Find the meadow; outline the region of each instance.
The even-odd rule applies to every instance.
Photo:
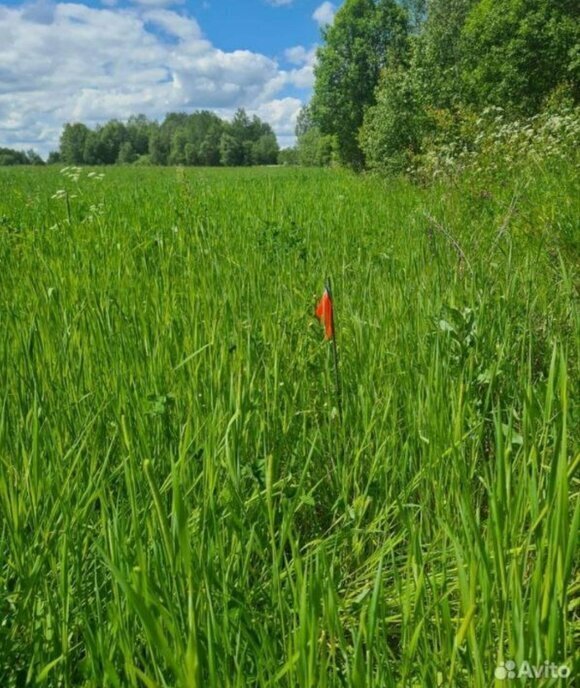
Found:
[[[487,176],[479,171],[426,186],[329,169],[40,168],[0,170],[0,686],[285,687],[502,686],[501,663],[564,666],[571,675],[579,670],[580,590],[577,545],[580,517],[578,264],[580,201],[575,164],[558,162]],[[327,275],[333,279],[344,410],[340,421],[333,384],[332,349],[313,313]],[[561,672],[533,685],[573,685]]]

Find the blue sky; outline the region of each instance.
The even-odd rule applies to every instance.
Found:
[[[168,111],[214,110],[223,117],[230,117],[239,106],[271,123],[282,146],[291,145],[296,117],[302,104],[310,98],[316,49],[322,27],[331,22],[340,0],[74,0],[68,3],[51,0],[0,0],[0,147],[34,148],[44,154],[57,146],[62,125],[68,121],[83,121],[93,126],[113,117],[123,119],[139,112],[160,120]]]
[[[278,56],[283,59],[285,49],[296,44],[309,45],[318,41],[320,36],[319,26],[312,18],[314,11],[322,4],[322,0],[295,0],[289,4],[276,6],[263,0],[216,0],[206,2],[196,0],[187,4],[187,10],[196,16],[209,39],[224,50],[247,49],[273,56]]]

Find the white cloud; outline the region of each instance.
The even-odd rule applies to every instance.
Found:
[[[315,78],[313,65],[306,65],[298,69],[293,69],[288,73],[287,78],[290,83],[297,88],[302,89],[311,89],[314,85]]]
[[[303,46],[300,45],[289,48],[284,52],[284,56],[287,62],[296,66],[288,72],[287,78],[290,83],[296,87],[303,89],[312,88],[314,84],[314,69],[316,62],[316,57],[317,45],[307,49]]]
[[[308,49],[301,45],[300,45],[285,49],[284,55],[287,61],[296,65],[315,64],[317,46]]]
[[[286,97],[286,98],[269,101],[256,108],[255,113],[261,118],[269,122],[280,135],[293,136],[298,114],[303,104],[301,100],[293,97]]]
[[[294,0],[266,0],[267,4],[269,4],[276,7],[281,6],[287,6],[292,4]]]
[[[146,11],[142,16],[146,22],[145,29],[148,22],[164,30],[167,34],[185,41],[201,41],[202,37],[201,29],[195,20],[179,14],[171,10],[159,8]]]
[[[184,4],[185,0],[130,0],[131,3],[139,6],[148,7],[167,7]],[[100,0],[104,4],[110,4],[114,5],[117,4],[117,0]]]
[[[328,25],[332,24],[335,14],[335,7],[332,2],[325,1],[313,12],[312,18],[318,23],[320,27],[324,27]]]
[[[62,125],[68,121],[82,121],[91,126],[111,118],[127,119],[131,114],[141,113],[159,119],[169,111],[190,111],[204,107],[228,116],[241,106],[270,122],[283,143],[291,141],[297,114],[301,105],[300,99],[280,97],[287,85],[307,89],[313,82],[314,49],[291,49],[285,58],[297,67],[284,71],[274,59],[261,54],[243,50],[228,52],[219,49],[206,40],[196,20],[148,0],[140,8],[120,8],[111,6],[96,8],[74,3],[53,4],[46,0],[40,0],[36,4],[23,7],[0,6],[0,130],[0,146],[33,147],[44,153],[57,145]]]
[[[303,104],[299,99],[290,97],[271,101],[262,105],[250,114],[256,114],[262,119],[270,123],[276,133],[280,147],[285,148],[294,145],[295,141],[295,130],[298,115]]]

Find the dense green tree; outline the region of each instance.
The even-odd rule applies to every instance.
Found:
[[[295,130],[297,141],[296,154],[297,160],[300,165],[309,167],[316,166],[326,166],[331,164],[336,156],[336,145],[335,138],[331,135],[323,135],[314,120],[312,113],[312,109],[310,105],[305,105],[301,109],[298,115]]]
[[[464,52],[463,32],[468,15],[478,0],[430,0],[428,4],[428,15],[421,28],[421,33],[414,42],[410,65],[410,78],[414,83],[417,94],[426,106],[437,108],[456,107],[465,102],[464,86],[462,70]]]
[[[43,160],[39,154],[32,149],[29,149],[26,153],[27,158],[30,165],[40,166],[45,164]]]
[[[186,164],[202,164],[201,157],[202,144],[210,131],[215,130],[220,133],[214,136],[216,152],[219,147],[219,140],[224,124],[220,118],[214,113],[206,111],[198,111],[189,116],[185,127],[188,142],[195,148],[195,154],[190,150],[189,158],[192,162],[186,162]],[[219,154],[217,156],[219,163]]]
[[[227,129],[227,136],[232,138],[238,143],[235,147],[229,139],[225,138],[221,148],[223,165],[224,156],[231,161],[226,164],[237,165],[268,164],[277,160],[278,148],[275,136],[270,126],[266,123],[260,120],[257,116],[249,117],[244,109],[238,109]]]
[[[0,166],[29,165],[39,166],[45,164],[40,155],[32,149],[25,152],[8,148],[0,148]]]
[[[428,0],[400,0],[401,7],[404,7],[407,12],[409,25],[410,30],[414,33],[416,33],[420,30],[427,15],[427,10]]]
[[[90,131],[87,126],[81,123],[66,123],[60,138],[60,153],[62,161],[67,164],[79,165],[85,163],[85,143]]]
[[[131,164],[137,160],[137,155],[130,140],[127,140],[121,144],[117,160],[118,164]]]
[[[297,142],[297,154],[299,165],[307,167],[320,166],[320,154],[319,156],[320,141],[322,136],[318,127],[311,127],[302,133]]]
[[[251,121],[246,112],[243,108],[239,108],[236,112],[231,122],[228,133],[239,141],[242,141],[250,138]]]
[[[184,147],[184,151],[185,165],[191,166],[198,165],[200,160],[198,152],[195,145],[191,142],[187,142]]]
[[[261,135],[257,140],[252,143],[251,156],[251,163],[257,165],[271,165],[277,163],[279,148],[276,137],[272,131]]]
[[[334,24],[324,31],[324,46],[319,50],[312,104],[302,109],[297,124],[297,156],[303,166],[327,163],[334,140],[341,162],[357,167],[365,161],[368,166],[390,171],[402,171],[429,146],[451,145],[467,150],[476,145],[479,113],[489,105],[500,106],[508,118],[537,113],[543,108],[577,104],[580,94],[580,4],[575,0],[399,0],[399,9],[391,2],[376,0],[346,0],[336,15]]]
[[[402,67],[385,70],[377,94],[377,103],[368,109],[359,135],[361,147],[364,152],[367,166],[392,172],[400,172],[406,168],[414,154],[419,152],[422,140],[429,128],[430,120],[423,105],[411,72]]]
[[[56,164],[61,163],[61,156],[59,151],[50,151],[47,160],[47,164]]]
[[[126,126],[127,134],[129,140],[136,155],[143,155],[148,153],[149,147],[149,139],[153,129],[156,127],[156,124],[150,121],[146,116],[142,115],[132,116],[128,119]]]
[[[202,165],[234,165],[275,164],[278,156],[278,144],[272,128],[256,116],[250,118],[244,110],[238,110],[231,122],[223,121],[214,113],[207,111],[199,111],[192,113],[169,113],[161,124],[149,120],[143,115],[132,117],[125,124],[117,120],[112,120],[91,130],[82,124],[66,125],[61,138],[61,155],[63,160],[70,163],[95,165],[106,164]],[[230,138],[223,138],[224,133]]]
[[[278,158],[278,164],[288,166],[298,165],[298,152],[296,147],[290,147],[288,148],[284,148],[279,151]]]
[[[99,141],[99,157],[102,164],[110,165],[116,163],[119,156],[120,149],[123,143],[128,140],[128,133],[124,124],[117,120],[111,120],[103,126],[96,129]]]
[[[239,166],[244,164],[245,156],[243,141],[241,141],[231,133],[225,132],[221,135],[220,144],[220,161],[223,166]]]
[[[31,164],[28,156],[25,152],[6,148],[0,148],[0,166],[26,165]]]
[[[222,132],[222,126],[220,122],[220,125],[211,126],[206,133],[199,148],[199,159],[201,165],[210,166],[219,166],[221,158],[220,144]]]
[[[366,110],[363,126],[358,134],[368,167],[397,172],[405,169],[414,155],[420,151],[423,140],[433,129],[434,123],[428,112],[436,110],[461,107],[465,101],[462,77],[462,37],[467,18],[477,0],[431,0],[422,7],[429,11],[421,23],[419,35],[413,37],[407,59],[384,69],[376,93],[376,104]],[[414,3],[416,12],[421,12],[421,3]]]
[[[347,0],[337,12],[333,24],[324,31],[324,44],[318,51],[318,61],[315,71],[315,84],[312,105],[312,116],[322,133],[335,136],[341,162],[356,167],[362,167],[363,157],[358,140],[358,130],[362,124],[365,110],[375,102],[375,91],[381,71],[388,63],[400,60],[406,48],[407,24],[407,13],[393,0]]]
[[[156,165],[166,165],[168,160],[169,152],[169,143],[160,128],[157,128],[152,131],[149,142],[149,152],[151,164]]]
[[[247,139],[251,141],[257,141],[265,135],[269,135],[274,134],[269,124],[263,121],[256,115],[254,115],[251,120],[250,125],[248,131]]]
[[[478,106],[495,105],[516,112],[531,114],[537,111],[550,93],[562,82],[568,82],[576,98],[579,94],[580,62],[579,58],[580,30],[580,4],[575,0],[481,0],[474,7],[467,20],[463,34],[464,77],[470,100]]]
[[[105,164],[101,154],[101,144],[98,129],[97,131],[89,130],[85,138],[82,163],[89,165],[98,165]]]
[[[298,161],[300,165],[308,167],[316,166],[321,167],[331,165],[335,160],[336,156],[336,144],[333,135],[323,135],[318,127],[313,126],[299,137],[297,147],[297,151]]]
[[[186,165],[186,159],[185,148],[188,143],[188,135],[185,127],[182,127],[175,130],[172,135],[170,143],[170,150],[168,160],[168,164],[173,165]]]
[[[299,138],[316,125],[313,118],[312,109],[311,104],[305,104],[300,110],[297,117],[295,132],[297,138]]]

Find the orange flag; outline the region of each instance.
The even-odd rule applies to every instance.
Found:
[[[326,339],[332,339],[334,336],[333,305],[331,297],[327,288],[325,288],[324,292],[316,308],[315,314],[324,326]]]

